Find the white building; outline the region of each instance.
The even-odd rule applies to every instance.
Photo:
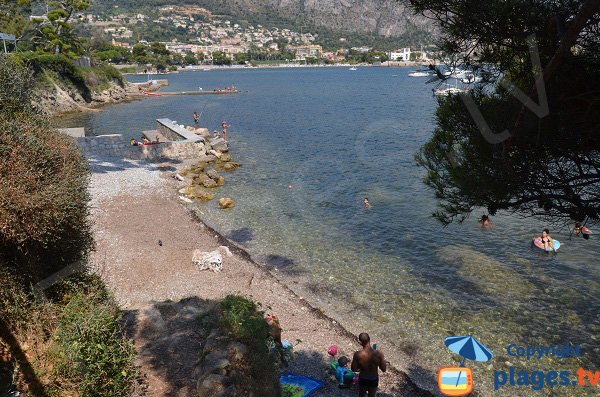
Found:
[[[390,56],[389,57],[391,61],[397,61],[401,60],[406,61],[410,60],[411,51],[410,48],[403,48],[393,52],[390,52]]]

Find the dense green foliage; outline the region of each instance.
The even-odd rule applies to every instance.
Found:
[[[55,364],[55,376],[75,387],[82,396],[91,396],[124,397],[128,395],[131,383],[135,375],[133,364],[134,349],[130,342],[123,338],[120,322],[121,313],[117,305],[108,294],[100,280],[95,278],[88,278],[69,287],[66,292],[67,300],[60,310],[56,328],[51,339],[50,354],[54,356]],[[61,396],[62,388],[57,387],[56,394]]]
[[[269,330],[268,326],[263,317],[263,313],[258,310],[255,302],[244,297],[235,295],[229,295],[222,301],[223,318],[224,328],[228,330],[235,338],[246,343],[252,343],[257,340],[264,342]]]
[[[89,174],[86,162],[73,142],[66,139],[51,128],[47,122],[31,104],[33,80],[27,68],[17,58],[1,55],[0,63],[0,262],[17,266],[35,279],[44,277],[65,266],[84,259],[92,244],[92,240],[88,216],[89,210],[88,206],[89,196],[87,190]]]
[[[39,380],[26,386],[36,395],[58,396],[71,395],[76,392],[81,396],[122,397],[128,396],[132,380],[136,374],[133,359],[134,350],[132,344],[122,336],[119,308],[97,276],[76,275],[53,286],[46,294],[48,300],[40,301],[36,299],[20,277],[0,267],[0,277],[3,287],[0,291],[0,317],[21,346],[29,346],[31,369]],[[26,382],[13,363],[8,363],[0,361],[0,384],[14,382],[20,390]],[[19,350],[18,346],[9,346],[13,354]],[[1,379],[2,372],[9,374],[8,379]]]
[[[0,380],[25,386],[35,394],[54,396],[71,395],[78,390],[80,396],[126,396],[133,376],[132,347],[121,335],[119,310],[99,279],[80,275],[70,281],[61,281],[56,272],[68,268],[69,272],[85,270],[86,258],[93,244],[89,220],[88,166],[73,141],[49,127],[49,123],[35,106],[34,89],[34,74],[54,73],[72,76],[74,83],[82,83],[87,78],[63,55],[20,53],[19,55],[0,55],[0,285],[0,348],[5,348],[19,365],[3,361],[7,357],[0,354],[0,377],[8,372],[18,374],[13,378]],[[48,301],[41,302],[31,286],[50,276],[56,276],[58,284],[45,292]],[[32,347],[30,355],[23,354],[22,345]]]
[[[255,381],[251,387],[256,395],[261,395],[268,396],[275,395],[279,388],[278,378],[276,368],[269,354],[266,339],[269,331],[268,326],[264,318],[264,313],[258,309],[257,304],[251,300],[245,297],[237,295],[228,295],[221,304],[222,316],[222,324],[225,331],[231,336],[237,340],[241,341],[247,345],[249,349],[248,355],[250,362],[251,378]]]
[[[475,111],[469,111],[461,97],[451,96],[440,100],[437,115],[437,126],[431,139],[416,158],[428,171],[425,182],[434,189],[442,208],[434,215],[444,223],[464,219],[474,208],[483,207],[493,214],[500,210],[512,211],[524,216],[535,216],[559,223],[571,221],[600,220],[600,114],[598,110],[600,103],[600,1],[541,2],[519,1],[485,3],[468,0],[411,0],[414,7],[437,20],[445,32],[440,46],[448,56],[484,79],[468,96],[475,106]],[[516,99],[513,86],[532,99],[531,103]],[[540,65],[530,55],[531,41],[539,53]],[[541,74],[543,92],[536,85],[536,72]],[[548,111],[543,111],[543,104],[547,99]],[[477,117],[477,107],[483,116]]]

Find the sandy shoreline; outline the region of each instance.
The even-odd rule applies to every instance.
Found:
[[[153,164],[117,159],[89,159],[93,173],[91,186],[92,200],[92,215],[97,246],[92,256],[93,269],[101,275],[124,309],[142,311],[154,303],[169,300],[176,301],[195,295],[203,299],[218,300],[231,293],[241,293],[261,303],[264,310],[278,315],[284,330],[283,338],[290,341],[302,340],[295,350],[297,358],[290,365],[289,370],[324,380],[326,385],[315,396],[353,396],[357,390],[340,390],[326,368],[329,361],[325,348],[332,344],[338,345],[344,355],[351,356],[358,347],[355,336],[334,320],[299,296],[263,267],[252,261],[250,255],[207,226],[177,196],[178,183],[169,176],[182,164],[165,163]],[[405,373],[392,369],[381,377],[380,396],[426,396],[430,394],[417,388]],[[199,271],[191,262],[192,252],[196,249],[211,251],[227,245],[233,255],[224,257],[224,269],[222,273]],[[137,362],[147,383],[142,396],[164,396],[164,376],[154,368],[145,366],[143,360]],[[193,395],[182,391],[181,396]]]

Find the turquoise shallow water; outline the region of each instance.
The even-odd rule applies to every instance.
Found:
[[[502,368],[506,361],[529,369],[532,364],[506,355],[506,347],[510,342],[526,344],[577,343],[584,345],[582,363],[589,368],[600,368],[600,245],[597,238],[568,240],[568,230],[552,232],[564,244],[557,256],[531,249],[530,238],[546,225],[504,214],[494,217],[495,228],[483,230],[476,226],[477,213],[463,224],[443,228],[429,217],[436,204],[432,193],[422,184],[423,170],[415,165],[414,153],[426,142],[432,130],[435,101],[422,79],[407,77],[408,69],[388,68],[360,68],[355,72],[342,68],[302,68],[189,72],[168,76],[171,91],[220,88],[234,84],[243,92],[234,96],[163,97],[104,107],[105,112],[65,117],[59,121],[62,126],[85,126],[89,134],[119,133],[137,137],[142,130],[154,128],[156,118],[167,117],[191,125],[193,111],[202,112],[201,123],[214,131],[225,118],[231,124],[230,137],[233,156],[244,165],[226,177],[226,183],[219,194],[234,197],[238,205],[228,213],[218,210],[215,202],[197,206],[204,220],[251,253],[254,259],[275,271],[299,293],[310,298],[354,331],[368,330],[376,335],[397,362],[406,363],[417,375],[453,363],[441,340],[448,335],[472,334],[496,353],[494,368]],[[568,359],[558,363],[546,360],[534,363],[537,369],[575,368],[581,362]],[[478,363],[480,387],[489,391],[492,369]],[[367,195],[373,207],[365,210],[360,201]],[[528,390],[527,395],[541,395],[545,393]],[[586,394],[571,389],[567,395]],[[131,76],[133,81],[147,77]],[[507,389],[501,395],[516,393]]]

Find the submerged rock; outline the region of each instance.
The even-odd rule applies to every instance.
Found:
[[[190,197],[200,201],[209,201],[213,199],[214,199],[214,195],[211,193],[202,190],[200,186],[191,186],[187,188],[187,192],[186,194]]]
[[[218,204],[219,202],[219,207],[222,209],[226,209],[235,207],[235,201],[231,198],[220,198]]]
[[[217,185],[219,186],[223,186],[225,184],[225,180],[223,176],[219,176],[216,180]]]
[[[241,164],[236,162],[230,162],[223,164],[223,170],[227,171],[231,171],[235,169],[240,166],[241,166]]]

